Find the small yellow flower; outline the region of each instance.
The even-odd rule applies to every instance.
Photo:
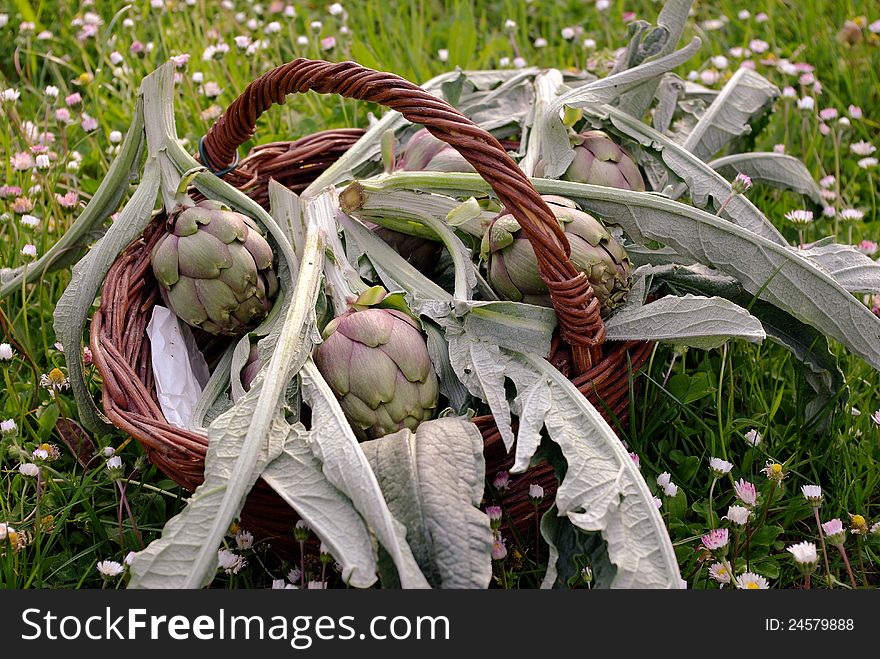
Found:
[[[94,75],[88,72],[82,72],[75,80],[76,84],[82,85],[86,85],[92,82]]]
[[[768,461],[763,471],[769,480],[773,480],[779,483],[788,475],[785,472],[782,464],[772,461]]]
[[[48,455],[47,461],[52,461],[56,460],[60,457],[60,453],[59,449],[56,445],[47,443],[43,443],[37,448],[40,450],[44,450]]]
[[[858,535],[868,535],[869,530],[866,519],[862,515],[856,514],[850,514],[851,529],[851,533]]]
[[[45,388],[54,393],[66,389],[69,385],[69,381],[61,369],[55,367],[47,374],[42,374],[40,382],[41,387]]]
[[[50,514],[45,516],[40,519],[40,528],[43,533],[51,534],[54,529],[55,524],[55,520],[53,515]]]

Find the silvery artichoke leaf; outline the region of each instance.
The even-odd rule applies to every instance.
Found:
[[[652,116],[652,125],[657,131],[665,134],[671,125],[674,114],[678,108],[678,104],[684,93],[684,81],[678,76],[673,73],[667,73],[662,76],[655,94],[656,104]]]
[[[760,321],[743,308],[723,298],[698,296],[688,294],[681,297],[670,295],[633,309],[622,309],[606,320],[607,340],[617,341],[640,340],[670,342],[691,347],[707,349],[721,347],[727,340],[735,338],[755,342],[761,342],[766,336]]]
[[[545,426],[552,440],[559,445],[567,463],[566,472],[557,492],[556,505],[560,515],[566,515],[575,527],[588,531],[600,531],[607,544],[609,560],[617,567],[617,573],[610,587],[623,588],[680,588],[681,580],[677,560],[665,525],[644,480],[623,445],[589,400],[578,391],[570,381],[544,359],[535,355],[521,355],[531,369],[540,370],[540,377],[546,378],[551,406],[545,417]],[[529,409],[523,409],[520,417],[529,417]]]
[[[554,106],[560,89],[563,85],[562,73],[556,69],[549,69],[537,76],[534,81],[535,95],[532,123],[527,132],[527,148],[524,156],[519,163],[519,167],[528,176],[532,176],[538,161],[565,163],[566,169],[575,156],[570,142],[568,129],[559,118],[560,109]],[[543,118],[552,111],[556,113],[554,120]]]
[[[708,210],[711,202],[713,210],[719,208],[727,201],[721,217],[779,245],[788,245],[784,238],[766,216],[743,195],[734,193],[730,184],[719,174],[693,154],[663,135],[610,105],[595,109],[596,116],[606,116],[613,127],[628,137],[659,152],[659,156],[668,168],[685,183],[695,206]]]
[[[541,194],[558,194],[575,200],[589,212],[595,213],[611,224],[618,224],[635,241],[640,243],[655,240],[671,248],[688,262],[698,262],[721,271],[737,279],[745,290],[789,313],[796,318],[820,330],[823,334],[840,342],[875,368],[880,368],[880,320],[855,298],[827,271],[795,249],[777,243],[711,214],[653,193],[640,193],[567,182],[532,179]]]
[[[547,105],[546,110],[535,116],[535,125],[541,122],[539,156],[543,162],[545,176],[549,178],[558,178],[564,173],[574,158],[573,149],[559,113],[566,107],[579,108],[599,107],[614,101],[620,96],[621,92],[635,88],[646,81],[669,71],[689,59],[699,49],[700,39],[695,37],[688,45],[680,50],[650,62],[646,62],[635,67],[594,81],[557,96],[555,101]],[[652,88],[649,99],[654,97]]]
[[[256,417],[259,399],[271,391],[263,386],[263,376],[258,374],[250,391],[233,407],[214,421],[209,429],[209,446],[205,461],[205,480],[190,497],[185,508],[164,525],[162,536],[134,555],[128,588],[202,588],[211,582],[218,566],[218,548],[231,523],[240,512],[247,495],[267,465],[281,452],[290,427],[279,410],[271,411],[262,420]]]
[[[487,588],[492,575],[491,558],[492,534],[487,515],[479,509],[485,485],[485,465],[482,436],[474,424],[463,418],[445,417],[421,423],[415,433],[407,429],[361,444],[393,514],[406,525],[408,543],[431,586],[447,588]]]
[[[527,468],[540,442],[539,430],[543,425],[552,441],[559,445],[567,467],[558,489],[555,503],[559,515],[567,517],[573,525],[585,531],[599,531],[607,543],[609,560],[618,568],[611,587],[622,588],[678,588],[681,580],[678,565],[667,530],[644,479],[618,437],[587,398],[563,375],[541,356],[503,351],[504,375],[513,381],[518,394],[514,404],[521,426],[517,441],[515,464],[511,471],[518,472]]]
[[[312,452],[320,462],[323,473],[329,483],[348,498],[369,528],[393,560],[403,589],[430,587],[421,570],[406,539],[407,529],[392,515],[375,475],[334,394],[312,361],[308,359],[301,372],[304,399],[312,409],[312,424],[308,439]]]
[[[754,183],[763,183],[779,189],[790,190],[807,196],[818,205],[825,207],[826,203],[821,195],[820,189],[802,161],[789,155],[772,152],[755,152],[749,153],[732,154],[710,161],[707,165],[730,180],[740,173],[748,175]]]
[[[880,293],[880,264],[852,246],[836,243],[826,244],[796,251],[816,265],[829,273],[839,284],[852,293]]]
[[[728,81],[682,144],[683,148],[701,160],[707,161],[724,148],[733,140],[751,131],[750,124],[759,116],[765,113],[779,95],[779,89],[758,73],[746,68],[740,68]]]
[[[282,453],[271,462],[262,473],[262,478],[300,516],[327,547],[332,556],[342,567],[342,581],[348,585],[359,588],[367,588],[375,583],[377,570],[377,554],[373,539],[364,521],[348,497],[335,487],[324,475],[321,463],[311,449],[309,433],[300,423],[291,428]]]
[[[105,434],[114,428],[98,409],[85,383],[82,358],[82,338],[89,312],[109,270],[118,255],[133,241],[141,235],[151,220],[161,181],[158,167],[152,160],[146,164],[141,183],[107,232],[73,268],[70,282],[58,302],[54,312],[54,325],[56,336],[65,348],[64,354],[71,388],[74,395],[81,422],[90,431],[100,434]]]
[[[657,37],[665,31],[665,36],[661,42],[655,37],[659,50],[649,49],[645,51],[646,59],[642,63],[652,63],[651,57],[655,57],[654,62],[658,61],[673,52],[681,39],[694,0],[667,0],[663,5],[657,19]],[[638,119],[642,119],[649,108],[659,83],[659,76],[653,76],[645,81],[642,85],[623,93],[616,103],[623,111]]]

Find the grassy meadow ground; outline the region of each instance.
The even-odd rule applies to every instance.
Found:
[[[176,111],[178,132],[192,147],[249,81],[272,67],[298,56],[357,61],[420,82],[456,66],[469,69],[530,65],[587,68],[601,75],[612,51],[625,43],[626,23],[634,17],[654,20],[661,3],[644,0],[525,2],[446,0],[348,2],[340,11],[323,2],[224,1],[52,2],[4,1],[0,20],[0,268],[13,268],[46,251],[64,232],[101,182],[132,116],[134,94],[142,77],[173,56],[180,74]],[[805,423],[806,382],[804,370],[787,351],[768,342],[758,346],[733,342],[719,350],[677,353],[666,347],[657,348],[644,375],[630,424],[619,432],[638,457],[648,485],[663,498],[663,512],[690,588],[718,588],[699,541],[709,527],[709,491],[717,520],[734,502],[734,482],[742,478],[755,484],[760,497],[745,546],[742,530],[734,534],[744,560],[774,588],[802,588],[803,580],[786,548],[801,541],[819,542],[815,516],[800,487],[811,484],[822,486],[821,521],[841,519],[847,536],[844,547],[858,587],[880,585],[880,537],[869,528],[880,519],[880,418],[879,374],[835,346],[845,383],[827,424],[820,429]],[[186,493],[145,462],[137,444],[122,435],[96,440],[108,452],[83,469],[65,442],[77,437],[73,399],[63,387],[63,357],[52,327],[52,312],[70,276],[65,268],[0,301],[0,361],[0,587],[74,588],[124,585],[124,577],[104,577],[95,564],[106,559],[119,561],[157,535],[167,519],[182,507]],[[677,73],[718,89],[739,66],[752,66],[782,88],[791,87],[754,141],[756,150],[782,149],[803,159],[836,208],[862,210],[864,219],[840,226],[840,237],[873,254],[880,236],[874,145],[880,143],[880,4],[832,0],[697,1],[687,32],[703,38],[703,50]],[[365,125],[370,106],[307,93],[266,114],[252,144],[293,139],[324,128]],[[819,216],[800,233],[783,216],[806,203],[799,196],[757,186],[748,195],[794,244],[832,234],[836,221]],[[216,587],[266,586],[287,572],[264,562],[259,546],[238,550],[250,564],[236,574],[218,574]],[[843,553],[828,545],[831,585],[852,588]],[[734,468],[715,482],[708,467],[710,456],[728,460]],[[785,477],[778,485],[763,472],[768,460],[783,465]],[[655,478],[665,471],[679,490],[665,497]],[[113,450],[123,465],[114,472],[106,467]],[[94,393],[100,392],[100,378],[92,366],[89,375]],[[813,584],[827,584],[822,559]]]

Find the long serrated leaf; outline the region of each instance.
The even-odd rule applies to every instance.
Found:
[[[686,183],[693,202],[698,208],[707,208],[711,202],[717,209],[726,203],[721,215],[731,222],[780,245],[787,245],[785,239],[767,218],[744,196],[733,192],[730,183],[693,154],[660,133],[616,108],[606,105],[598,111],[599,116],[606,113],[614,127],[632,139],[636,140],[644,146],[658,150],[662,160],[674,174]]]
[[[328,481],[322,471],[322,467],[309,445],[308,432],[300,426],[292,426],[282,453],[269,464],[262,474],[263,480],[291,506],[328,548],[333,557],[342,567],[342,579],[345,584],[360,588],[367,588],[375,583],[378,568],[376,551],[368,529],[360,515],[347,497]]]
[[[209,429],[209,448],[205,460],[205,480],[192,495],[183,511],[165,523],[162,536],[133,557],[128,587],[133,589],[198,588],[205,586],[212,580],[218,564],[217,550],[232,521],[240,512],[245,498],[263,470],[281,451],[289,427],[279,410],[257,423],[254,414],[264,390],[260,387],[261,379],[259,375],[252,390],[238,404],[216,419]],[[255,426],[259,426],[260,435],[248,437]]]
[[[421,423],[415,433],[407,429],[361,444],[393,514],[407,527],[407,539],[423,572],[433,586],[447,588],[487,588],[492,575],[491,557],[492,535],[487,515],[479,509],[485,484],[485,463],[482,437],[475,425],[465,419],[447,417]]]
[[[705,162],[718,153],[733,140],[751,131],[750,125],[754,119],[765,112],[779,95],[779,89],[758,73],[747,68],[740,68],[728,81],[688,136],[682,147]]]
[[[828,402],[845,392],[845,380],[835,355],[829,350],[828,341],[820,332],[770,303],[755,299],[753,295],[744,290],[734,278],[698,265],[692,266],[671,265],[652,269],[651,273],[655,280],[663,280],[678,293],[685,291],[722,296],[742,306],[747,306],[752,314],[759,319],[769,338],[789,350],[807,370],[807,380],[814,391],[814,395],[807,404],[806,413],[807,419],[812,422],[817,413],[825,409]],[[824,424],[815,426],[818,433]]]
[[[507,450],[511,449],[515,439],[511,425],[512,421],[511,411],[507,401],[507,393],[505,389],[505,372],[500,348],[491,342],[476,340],[465,334],[458,320],[447,317],[434,318],[445,329],[449,348],[450,361],[459,379],[475,397],[483,399],[489,406]]]
[[[833,243],[826,245],[814,247],[798,251],[806,258],[833,276],[836,281],[847,290],[853,293],[880,293],[880,264],[850,245]]]
[[[667,31],[668,35],[661,49],[656,57],[661,57],[673,52],[681,38],[694,0],[666,0],[658,16],[657,25]],[[646,81],[643,85],[623,93],[617,101],[617,106],[632,116],[641,119],[649,108],[659,82],[659,78],[655,77]]]
[[[534,355],[519,355],[517,359],[535,373],[544,386],[549,387],[551,406],[546,415],[545,424],[550,437],[561,449],[567,465],[566,472],[557,492],[556,503],[559,514],[567,516],[574,525],[586,531],[600,531],[608,546],[608,556],[617,569],[611,588],[680,588],[681,580],[678,564],[667,530],[644,480],[622,443],[588,399],[575,388],[573,384],[545,360]]]
[[[621,310],[606,321],[607,340],[618,341],[636,340],[663,341],[706,349],[719,347],[729,339],[736,338],[754,342],[761,342],[766,336],[760,322],[746,310],[724,298],[688,295],[680,296],[667,296],[634,309]]]
[[[748,175],[754,183],[763,183],[779,189],[790,190],[807,196],[818,205],[824,206],[825,202],[821,194],[821,190],[802,161],[790,155],[771,152],[754,152],[750,153],[733,154],[710,161],[707,165],[730,180],[740,173]]]
[[[406,529],[392,514],[374,474],[335,396],[313,362],[308,360],[301,371],[304,399],[312,409],[312,424],[309,439],[312,450],[321,463],[323,473],[334,486],[347,496],[382,545],[392,558],[403,588],[430,588],[420,569],[406,540]]]
[[[758,296],[840,342],[875,368],[880,368],[880,320],[857,300],[828,273],[796,250],[776,243],[708,213],[651,193],[619,192],[597,186],[534,179],[537,189],[542,193],[563,195],[578,200],[585,208],[613,224],[619,224],[637,243],[655,240],[671,247],[683,257],[720,270],[736,278],[748,292]]]
[[[468,397],[468,390],[457,377],[452,367],[449,356],[449,349],[443,331],[435,323],[424,319],[422,325],[426,335],[428,352],[434,368],[438,376],[440,392],[448,399],[450,407],[457,413],[464,413]]]

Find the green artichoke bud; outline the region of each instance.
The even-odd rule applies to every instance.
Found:
[[[346,416],[359,439],[374,439],[404,428],[415,430],[420,423],[433,418],[438,404],[438,381],[428,354],[425,338],[414,320],[401,311],[381,307],[350,311],[330,321],[323,333],[325,340],[316,350],[315,363],[338,399]]]
[[[601,223],[590,215],[578,209],[570,200],[559,197],[545,196],[547,202],[567,236],[571,249],[570,258],[575,267],[586,274],[601,305],[601,314],[605,317],[624,302],[631,283],[632,264],[624,249]],[[543,306],[552,306],[547,286],[541,277],[536,256],[529,240],[512,215],[502,214],[494,220],[484,235],[481,250],[484,259],[488,260],[488,281],[495,291],[505,299]]]
[[[632,158],[605,133],[596,129],[579,134],[575,139],[575,158],[560,178],[568,181],[638,191],[645,191],[645,184],[638,166]],[[543,162],[539,161],[535,168],[535,176],[539,177],[543,176]]]
[[[428,130],[423,128],[413,134],[407,143],[397,165],[397,169],[408,171],[430,171],[451,172],[474,173],[474,169],[455,148],[435,137]]]
[[[254,221],[214,200],[205,200],[195,205],[176,210],[169,215],[166,226],[167,232],[156,244],[151,255],[152,268],[163,299],[168,307],[188,324],[213,334],[240,335],[256,326],[268,313],[278,290],[278,280],[273,268],[273,252]]]

